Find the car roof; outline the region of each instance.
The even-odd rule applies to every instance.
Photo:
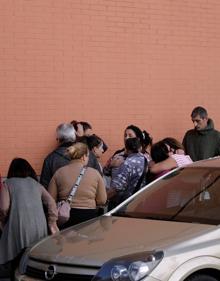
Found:
[[[204,160],[202,160],[194,162],[186,167],[207,167],[220,168],[220,156],[218,156],[216,157],[211,158]]]

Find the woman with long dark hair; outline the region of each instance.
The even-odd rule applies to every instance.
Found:
[[[37,180],[37,176],[31,165],[24,159],[17,158],[11,162],[8,172],[7,178],[0,190],[0,220],[3,225],[2,234],[0,241],[0,265],[8,263],[11,263],[12,269],[12,273],[17,265],[22,253],[23,253],[24,249],[28,247],[42,238],[48,235],[48,227],[52,234],[59,230],[58,229],[56,224],[57,218],[57,211],[55,201],[45,189]],[[44,213],[43,204],[47,205],[48,213],[48,224]]]
[[[152,138],[149,133],[144,130],[143,132],[139,127],[138,127],[134,125],[128,125],[124,131],[124,145],[126,141],[126,140],[130,138],[137,138],[139,141],[141,146],[140,150],[144,155],[149,163],[150,159],[151,161],[150,150],[150,149],[152,145]],[[125,147],[121,149],[116,151],[113,155],[107,162],[103,170],[105,176],[110,177],[110,178],[116,174],[117,174],[118,170],[120,166],[125,160],[127,156],[126,152]]]

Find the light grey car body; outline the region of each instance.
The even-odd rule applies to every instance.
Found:
[[[112,211],[98,218],[65,230],[55,235],[46,238],[38,243],[23,256],[20,272],[24,266],[25,274],[16,273],[16,280],[76,280],[91,280],[111,260],[119,259],[136,254],[146,255],[159,252],[164,254],[155,266],[140,280],[149,281],[182,281],[197,275],[214,277],[210,280],[220,280],[220,199],[211,200],[217,189],[218,184],[220,189],[220,181],[218,182],[220,175],[220,158],[197,162],[181,170],[174,170],[141,190]],[[177,189],[169,191],[169,197],[175,191],[174,201],[169,201],[166,197],[166,207],[162,216],[154,217],[154,209],[150,215],[145,204],[144,198],[152,195],[154,190],[160,190],[160,185],[165,183],[170,189],[169,180],[176,177],[177,185],[183,185],[181,192],[186,196],[194,187],[201,188],[201,192],[186,199],[180,196],[181,203],[174,202],[179,194]],[[193,209],[196,203],[203,211]],[[171,214],[178,205],[177,212]],[[142,215],[135,217],[135,212]],[[110,275],[106,280],[113,280]],[[182,192],[185,184],[187,190]],[[184,211],[184,217],[179,214]],[[132,280],[132,276],[131,279],[117,279],[120,280]],[[159,206],[155,211],[157,215]],[[201,173],[201,178],[197,179]]]

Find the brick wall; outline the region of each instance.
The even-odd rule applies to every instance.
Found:
[[[1,0],[0,5],[0,86],[1,97],[0,110],[1,114],[0,121],[1,128],[0,149],[0,172],[5,176],[10,160],[16,156],[27,158],[39,173],[44,156],[55,146],[54,131],[59,123],[77,119],[91,122],[96,133],[103,137],[110,147],[105,159],[116,149],[121,147],[123,131],[128,124],[133,123],[150,132],[155,140],[167,136],[172,136],[181,140],[185,131],[192,126],[189,116],[193,107],[197,105],[205,106],[214,120],[216,127],[220,127],[219,95],[220,83],[220,4],[219,0],[104,0]]]

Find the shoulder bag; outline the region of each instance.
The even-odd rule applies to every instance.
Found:
[[[74,196],[81,181],[83,175],[84,175],[86,168],[87,167],[83,167],[80,173],[80,174],[77,179],[75,184],[73,185],[70,193],[67,199],[65,200],[63,200],[57,203],[58,215],[58,226],[61,226],[68,221],[70,217],[70,213],[71,207],[70,205],[73,199],[73,195]]]

